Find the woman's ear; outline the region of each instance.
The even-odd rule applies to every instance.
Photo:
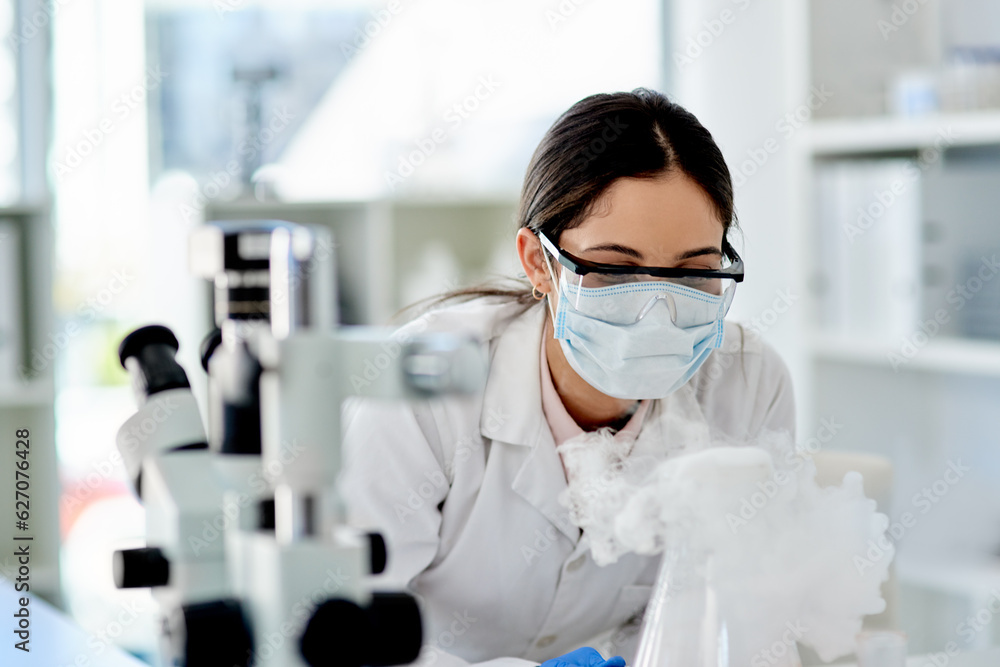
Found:
[[[544,251],[538,238],[531,230],[522,226],[518,231],[516,238],[516,249],[523,269],[528,279],[540,294],[549,294],[552,290],[552,283],[548,267],[543,255]]]

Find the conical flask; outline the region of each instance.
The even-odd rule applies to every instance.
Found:
[[[645,613],[635,667],[730,667],[727,620],[720,606],[714,575],[714,560],[711,551],[690,548],[682,543],[666,547],[664,551],[656,583]]]
[[[644,616],[634,667],[747,667],[752,664],[766,664],[772,667],[801,667],[797,648],[766,632],[760,635],[760,624],[755,622],[759,600],[735,599],[732,590],[725,588],[719,559],[712,551],[682,543],[668,543],[663,554],[656,582]],[[779,648],[767,653],[767,647]]]

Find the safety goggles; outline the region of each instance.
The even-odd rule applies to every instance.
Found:
[[[679,326],[693,326],[725,315],[734,295],[736,284],[744,279],[743,262],[733,250],[733,258],[724,258],[720,269],[699,269],[605,264],[583,260],[559,248],[541,232],[536,232],[544,248],[563,268],[558,279],[562,294],[574,309],[606,322],[628,324],[642,320],[657,303],[663,303],[670,311],[672,321]]]
[[[568,282],[582,288],[595,288],[612,287],[646,281],[665,281],[709,294],[722,295],[732,286],[744,280],[744,267],[742,259],[732,250],[732,258],[723,256],[723,265],[718,269],[700,269],[606,264],[588,261],[577,257],[556,246],[544,233],[536,232],[543,246],[560,264],[571,272]]]

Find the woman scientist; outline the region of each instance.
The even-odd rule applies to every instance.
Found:
[[[621,657],[606,661],[591,647],[603,642],[645,607],[659,558],[630,554],[603,568],[592,561],[587,539],[558,500],[568,481],[556,446],[577,435],[607,426],[619,437],[652,438],[663,451],[675,446],[664,423],[671,416],[706,425],[714,434],[746,439],[765,429],[794,431],[794,404],[788,372],[775,351],[734,324],[722,325],[737,283],[743,278],[742,263],[726,237],[735,224],[731,175],[710,133],[690,113],[656,92],[639,88],[633,92],[593,95],[573,105],[547,132],[530,161],[521,196],[515,246],[531,290],[467,290],[443,301],[402,330],[467,332],[481,339],[489,361],[485,390],[474,398],[453,398],[405,404],[366,401],[352,407],[345,435],[344,495],[354,522],[379,527],[389,544],[388,576],[393,584],[407,586],[422,598],[426,630],[421,664],[523,666],[551,660],[551,665],[622,665]]]

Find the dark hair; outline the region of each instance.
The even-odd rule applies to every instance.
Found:
[[[711,135],[692,114],[660,92],[638,87],[630,92],[596,94],[580,100],[559,117],[545,134],[535,151],[529,164],[522,189],[517,217],[517,226],[543,232],[558,245],[561,232],[581,224],[610,185],[621,177],[653,178],[680,171],[696,182],[712,200],[724,229],[722,251],[732,259],[734,251],[727,238],[729,231],[737,225],[731,176],[722,154]],[[431,307],[450,300],[490,296],[512,298],[525,304],[532,303],[531,291],[520,283],[517,287],[481,286],[457,290],[433,299]]]

